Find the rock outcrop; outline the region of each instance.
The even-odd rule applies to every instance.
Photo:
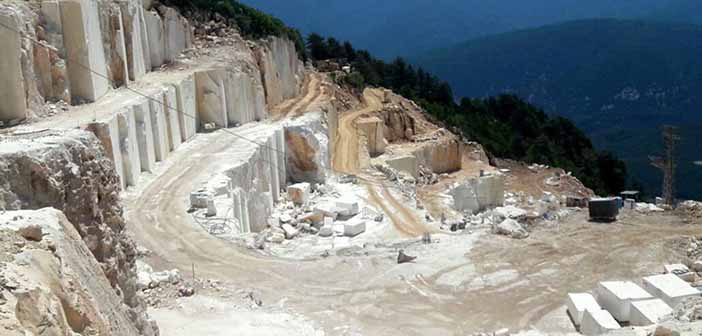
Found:
[[[119,180],[112,162],[103,150],[100,141],[91,133],[79,130],[57,131],[45,131],[11,135],[0,139],[0,208],[10,210],[39,209],[49,207],[61,210],[79,233],[88,249],[100,265],[107,280],[126,307],[133,327],[145,335],[152,335],[157,332],[148,321],[143,302],[137,295],[136,288],[135,260],[136,250],[134,243],[126,234],[119,197]]]
[[[267,101],[268,105],[274,105],[279,103],[286,99],[292,98],[296,96],[300,93],[300,84],[303,79],[303,73],[304,67],[297,54],[294,43],[289,40],[276,37],[270,37],[260,42],[255,51],[256,58],[259,66],[266,93]]]
[[[287,165],[287,177],[290,182],[297,183],[303,182],[324,183],[331,168],[330,162],[329,137],[326,120],[324,118],[325,114],[321,112],[310,112],[301,117],[287,122],[285,126],[285,134]]]
[[[140,332],[132,321],[134,316],[115,292],[86,244],[71,223],[62,212],[50,207],[39,210],[24,210],[3,212],[0,216],[0,257],[4,262],[0,269],[0,325],[3,335],[93,335],[123,335],[127,336],[154,335],[154,329],[149,325],[149,331]]]

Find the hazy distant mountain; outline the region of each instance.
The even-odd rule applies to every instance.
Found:
[[[278,16],[290,25],[301,29],[303,33],[316,32],[351,41],[358,47],[368,49],[380,57],[389,58],[401,55],[414,55],[421,51],[443,47],[481,36],[577,19],[605,17],[624,18],[636,18],[648,16],[654,11],[670,8],[665,6],[682,0],[629,0],[625,1],[599,0],[506,0],[495,1],[477,0],[316,0],[243,0],[243,2]]]
[[[457,95],[476,97],[493,95],[505,92],[515,93],[553,113],[557,113],[568,117],[585,130],[599,147],[615,150],[628,164],[634,176],[657,188],[661,176],[647,163],[647,156],[660,149],[659,126],[665,122],[683,126],[685,140],[682,144],[682,156],[680,190],[687,196],[702,196],[702,168],[693,165],[693,161],[702,159],[699,142],[702,136],[702,26],[622,20],[597,19],[571,22],[492,36],[469,41],[449,48],[432,52],[417,58],[416,62],[451,83]]]
[[[647,18],[656,20],[686,23],[702,24],[702,0],[674,0],[650,14]]]

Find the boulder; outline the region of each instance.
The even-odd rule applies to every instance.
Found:
[[[398,264],[401,264],[411,262],[413,261],[418,257],[414,256],[410,256],[405,254],[404,251],[405,250],[400,250],[398,254],[397,261]]]
[[[328,225],[325,225],[321,227],[319,231],[319,236],[324,237],[331,237],[334,233],[333,227]]]
[[[364,221],[359,221],[357,222],[345,223],[344,226],[344,235],[348,237],[354,237],[366,231],[366,222]]]
[[[513,219],[506,219],[496,226],[496,233],[508,236],[515,239],[523,239],[528,237],[529,235],[528,231],[522,227],[523,226]]]
[[[292,239],[296,237],[299,233],[299,230],[295,229],[292,225],[288,224],[283,224],[281,227],[284,232],[286,240],[287,239]]]
[[[313,210],[317,214],[321,215],[330,218],[335,221],[339,214],[342,210],[337,207],[335,203],[329,202],[323,202],[316,205]]]
[[[335,201],[335,205],[339,210],[339,215],[346,217],[356,216],[360,211],[359,205],[357,201],[352,200],[348,199],[340,199]]]
[[[326,181],[327,173],[330,169],[330,164],[329,141],[328,132],[324,124],[322,112],[309,112],[304,115],[289,122],[285,125],[285,135],[287,170],[288,180],[295,183],[306,182],[323,183]]]
[[[308,201],[311,188],[310,184],[306,182],[295,184],[294,185],[288,186],[287,190],[288,196],[292,202],[296,205],[300,206],[304,204]]]

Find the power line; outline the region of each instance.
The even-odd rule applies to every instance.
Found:
[[[131,88],[127,85],[124,85],[125,89],[147,99],[147,100],[155,102],[164,107],[164,109],[183,115],[197,121],[198,120],[197,116],[191,115],[183,111],[179,111],[160,100],[151,97],[151,96]],[[243,140],[274,151],[287,156],[286,152],[240,135],[226,128],[221,128],[220,130]],[[109,76],[92,69],[92,68],[68,57],[67,56],[65,62],[76,65],[106,80],[110,81]],[[20,37],[25,38],[31,42],[42,47],[50,47],[55,50],[57,50],[52,46],[46,45],[40,41],[25,35],[20,31],[1,22],[0,25],[5,28],[18,34]],[[388,187],[388,185],[370,180],[370,179],[355,175],[357,178],[368,184],[372,184],[383,187]],[[335,171],[329,168],[319,167],[318,168],[334,174],[339,174],[356,175],[345,172]],[[271,162],[264,159],[259,159],[275,169],[274,165]],[[283,174],[287,175],[288,172],[281,170],[278,166],[278,168]]]

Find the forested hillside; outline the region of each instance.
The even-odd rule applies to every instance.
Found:
[[[659,128],[664,122],[682,126],[685,141],[681,142],[680,189],[683,196],[692,197],[702,188],[702,171],[691,163],[700,159],[699,145],[695,140],[701,137],[702,114],[700,110],[702,103],[702,26],[603,19],[579,21],[504,34],[469,41],[451,48],[440,50],[420,56],[415,60],[451,83],[459,96],[477,97],[492,96],[507,92],[524,98],[549,112],[570,118],[592,138],[597,146],[614,151],[628,162],[633,176],[654,191],[659,189],[661,174],[648,164],[648,156],[662,150]]]

